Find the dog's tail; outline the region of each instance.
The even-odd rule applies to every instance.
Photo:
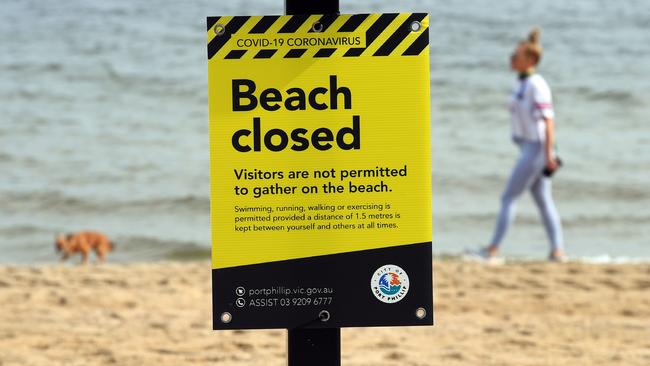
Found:
[[[116,246],[114,242],[110,241],[109,242],[110,250],[113,251],[114,251]]]

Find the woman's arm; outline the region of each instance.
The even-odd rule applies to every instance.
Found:
[[[551,170],[555,170],[557,168],[557,164],[554,158],[553,154],[554,138],[555,140],[554,133],[554,119],[550,117],[544,117],[545,125],[546,126],[545,131],[546,138],[545,141],[545,147],[546,167]]]

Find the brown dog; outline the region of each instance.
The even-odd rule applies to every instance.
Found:
[[[113,250],[114,246],[112,242],[110,242],[107,236],[98,232],[86,231],[82,231],[74,234],[58,235],[55,241],[55,247],[57,252],[62,252],[63,254],[61,258],[62,261],[66,260],[70,255],[80,252],[82,256],[82,263],[87,263],[89,254],[91,250],[95,251],[97,262],[103,262],[108,252]]]

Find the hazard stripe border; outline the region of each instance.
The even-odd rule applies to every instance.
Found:
[[[366,41],[365,47],[323,47],[314,52],[306,52],[314,47],[297,47],[281,52],[276,48],[250,50],[233,48],[223,54],[218,58],[228,60],[237,60],[249,54],[251,59],[288,58],[299,58],[303,57],[326,58],[336,54],[339,49],[345,51],[340,56],[347,57],[371,56],[376,57],[394,56],[395,49],[411,35],[413,31],[411,27],[414,22],[422,22],[428,17],[428,13],[382,13],[371,23],[372,14],[321,15],[318,21],[322,27],[319,31],[324,32],[339,18],[346,19],[334,34],[356,32],[359,28],[365,29]],[[207,17],[208,47],[208,59],[212,59],[223,48],[227,45],[232,36],[243,28],[248,29],[247,34],[255,35],[266,34],[268,30],[284,21],[279,30],[273,32],[279,34],[287,34],[296,33],[311,16],[305,15],[292,15],[288,16],[267,15],[259,16]],[[406,47],[401,56],[419,56],[429,44],[429,24],[416,31],[420,34]],[[375,42],[381,34],[384,42],[372,53],[367,52],[370,46],[375,46]],[[213,33],[216,25],[222,25],[224,33],[218,36]],[[395,27],[390,35],[382,35],[389,27]],[[408,16],[395,28],[398,17]],[[314,29],[309,28],[308,33],[314,33]]]

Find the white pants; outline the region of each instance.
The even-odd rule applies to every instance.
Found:
[[[514,168],[501,198],[502,206],[497,221],[491,244],[498,246],[501,242],[516,215],[516,200],[525,190],[529,189],[538,208],[551,245],[551,250],[563,250],[563,238],[561,222],[551,195],[551,179],[543,175],[545,164],[544,143],[519,140],[515,140],[521,151],[521,155]]]

